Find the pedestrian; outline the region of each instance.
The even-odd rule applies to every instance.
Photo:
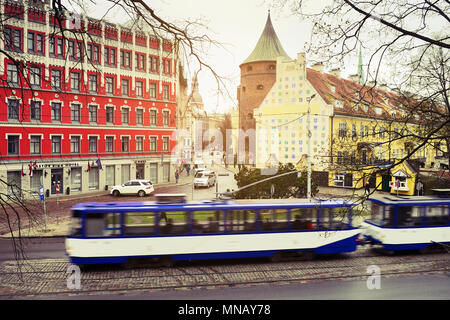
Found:
[[[365,185],[365,195],[367,193],[368,196],[370,193],[370,186],[368,180]]]
[[[186,170],[188,177],[190,174],[190,166],[188,163],[186,166]]]
[[[175,175],[176,183],[178,183],[179,175],[178,169],[177,171],[176,169]]]

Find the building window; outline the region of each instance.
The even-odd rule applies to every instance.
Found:
[[[96,153],[97,151],[97,142],[98,138],[96,136],[93,136],[89,137],[89,153]]]
[[[127,79],[123,79],[122,78],[121,83],[122,96],[129,96],[129,80]]]
[[[129,137],[122,137],[122,152],[129,152]]]
[[[19,100],[15,99],[8,99],[8,119],[11,120],[19,120]]]
[[[33,120],[41,120],[41,101],[31,101],[30,104],[30,119]]]
[[[385,138],[385,127],[381,126],[379,132],[379,137],[381,138]]]
[[[96,123],[97,121],[97,113],[98,111],[97,106],[90,105],[89,108],[89,122],[92,123]]]
[[[339,123],[339,129],[338,136],[341,137],[347,137],[347,128],[346,123]]]
[[[131,51],[120,50],[120,59],[121,67],[127,69],[131,69]]]
[[[114,95],[114,77],[107,77],[105,78],[106,90],[106,94]]]
[[[68,51],[69,59],[73,61],[82,61],[82,60],[83,54],[82,56],[83,50],[82,51],[83,46],[83,42],[81,41],[69,40],[68,43]]]
[[[169,151],[169,137],[163,137],[163,151]]]
[[[106,139],[105,151],[108,152],[114,152],[114,137],[110,136],[107,136]]]
[[[87,53],[89,61],[93,64],[100,64],[100,46],[99,44],[95,44],[89,43],[87,47]]]
[[[30,154],[40,154],[41,152],[41,136],[30,136]]]
[[[150,83],[150,89],[149,87],[150,94],[150,98],[151,98],[155,99],[156,97],[156,83]]]
[[[50,57],[60,58],[64,58],[64,40],[62,37],[58,37],[52,36],[49,39],[49,49]]]
[[[19,135],[8,135],[8,155],[18,155],[19,153]]]
[[[139,97],[143,97],[143,81],[136,81],[136,96]]]
[[[93,74],[90,74],[89,77],[89,92],[97,92],[97,75]]]
[[[158,73],[158,57],[153,56],[149,56],[149,71],[156,73]]]
[[[12,84],[16,85],[18,84],[19,78],[19,72],[16,64],[8,63],[7,66],[7,81],[10,86]]]
[[[61,103],[52,102],[51,105],[51,119],[54,121],[61,121]]]
[[[74,91],[79,91],[80,89],[80,73],[78,72],[72,72],[70,73],[71,81],[71,90]]]
[[[52,150],[52,154],[60,154],[61,152],[61,136],[52,136],[51,141],[52,145],[51,150]]]
[[[112,124],[114,121],[114,107],[108,106],[106,108],[106,123]]]
[[[78,104],[72,104],[71,107],[71,121],[74,122],[79,122],[80,120],[80,105]]]
[[[129,122],[129,109],[127,108],[122,108],[122,114],[121,112],[122,118],[122,124],[128,124]]]
[[[156,139],[158,138],[155,137],[150,137],[150,151],[156,151],[157,149]]]
[[[157,111],[155,110],[150,110],[150,125],[156,126],[157,122],[156,115],[157,117]]]
[[[163,111],[163,126],[169,126],[169,111]]]
[[[6,27],[5,25],[4,30],[4,36],[5,50],[15,51],[22,52],[23,50],[23,30],[18,28]]]
[[[116,66],[116,48],[112,47],[105,46],[104,49],[104,61],[105,65],[110,66]]]
[[[168,75],[171,74],[171,61],[168,59],[163,59],[163,72]]]
[[[136,137],[136,151],[143,151],[143,145],[144,145],[143,141],[143,137]]]
[[[51,70],[51,86],[53,89],[57,89],[60,90],[61,88],[61,83],[62,85],[61,78],[61,70]]]
[[[40,87],[41,85],[41,68],[39,67],[30,67],[30,85],[33,86]]]
[[[169,98],[169,85],[163,85],[163,98],[164,100],[168,100]]]
[[[145,71],[145,54],[137,53],[135,53],[135,69],[138,71]]]
[[[141,125],[143,124],[143,109],[136,109],[136,124]]]
[[[80,137],[78,136],[72,136],[70,137],[71,149],[71,153],[80,153]]]

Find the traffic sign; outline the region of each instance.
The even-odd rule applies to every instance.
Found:
[[[44,201],[45,198],[44,193],[44,187],[40,187],[39,191],[40,197],[40,201]]]
[[[56,187],[56,194],[59,194],[59,184],[57,184]]]

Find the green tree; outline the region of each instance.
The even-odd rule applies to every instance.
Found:
[[[252,186],[234,193],[234,199],[252,199],[275,198],[279,199],[295,197],[296,198],[305,198],[307,191],[307,176],[306,172],[302,172],[299,177],[295,167],[291,163],[285,164],[279,163],[278,170],[273,176],[261,175],[261,170],[259,169],[248,168],[245,166],[237,173],[234,176],[238,186],[240,188],[259,181],[291,172],[293,173],[256,184]],[[317,185],[313,180],[311,189],[313,197],[318,191]],[[271,195],[272,184],[274,187],[274,193]]]

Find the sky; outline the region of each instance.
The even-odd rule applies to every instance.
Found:
[[[270,8],[270,1],[256,0],[153,0],[147,2],[158,15],[172,22],[179,20],[190,20],[201,19],[207,27],[206,33],[213,39],[223,44],[223,47],[207,47],[202,57],[204,61],[213,67],[215,72],[226,79],[225,84],[231,97],[217,95],[217,82],[210,71],[203,69],[199,74],[199,90],[204,102],[204,107],[207,112],[215,112],[222,113],[227,112],[237,105],[236,93],[240,80],[240,71],[239,66],[252,52],[265,26],[269,8],[273,26],[285,50],[292,59],[296,59],[297,53],[304,52],[306,42],[310,41],[312,25],[309,21],[301,21],[297,16],[290,14],[289,9]],[[91,1],[83,0],[90,4],[87,15],[97,18],[105,13],[104,0],[96,0],[97,6],[92,5]],[[122,13],[112,12],[107,20],[119,23],[125,22],[127,18]],[[343,70],[342,75],[356,73],[357,63],[356,53],[354,64],[349,64],[349,70]],[[186,68],[186,76],[190,84],[193,73],[196,69],[195,64],[190,68]]]

